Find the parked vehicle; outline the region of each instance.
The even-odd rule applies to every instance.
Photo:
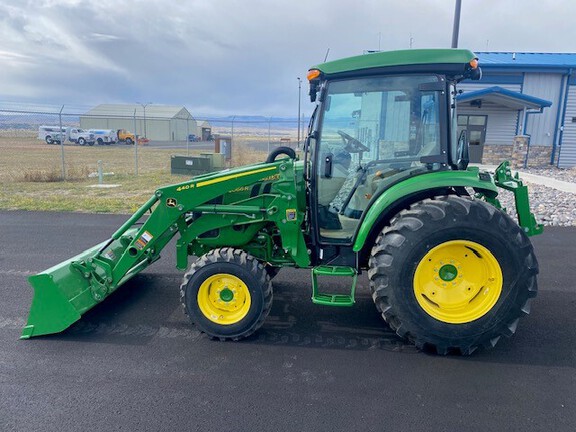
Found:
[[[108,145],[115,144],[118,140],[117,130],[97,129],[91,129],[87,132],[93,133],[95,138],[95,142],[99,145]]]
[[[66,132],[61,133],[59,132],[58,132],[54,134],[52,138],[53,140],[53,144],[57,144],[58,145],[62,143],[63,141],[65,144],[67,137]]]
[[[122,142],[128,145],[133,145],[136,140],[135,134],[124,129],[118,129],[117,132],[117,137],[119,142]]]
[[[73,143],[76,143],[83,146],[87,144],[93,146],[95,142],[95,134],[80,128],[67,128],[67,140]]]
[[[66,141],[83,145],[89,144],[91,147],[96,141],[94,132],[87,131],[80,128],[53,126],[39,126],[38,139],[44,140],[48,144],[59,144]]]
[[[537,293],[538,263],[529,237],[543,232],[530,210],[527,188],[504,160],[493,173],[469,166],[469,141],[465,131],[456,139],[458,83],[464,79],[479,80],[481,73],[475,53],[461,49],[434,49],[376,53],[323,63],[309,70],[310,98],[316,104],[301,157],[291,147],[279,147],[270,153],[265,162],[192,177],[178,184],[162,187],[107,240],[29,279],[35,292],[23,339],[62,331],[159,258],[164,247],[176,244],[176,267],[186,272],[178,289],[184,310],[198,330],[217,340],[241,340],[261,328],[273,304],[273,278],[282,267],[309,268],[313,286],[303,287],[302,294],[318,305],[335,307],[354,306],[357,275],[366,270],[375,307],[394,332],[421,348],[443,355],[454,353],[469,355],[479,347],[492,348],[501,337],[515,333],[519,319],[530,312],[530,303]],[[503,210],[498,199],[502,190],[513,192],[518,223]],[[322,289],[319,279],[348,278],[348,291]]]
[[[48,144],[60,144],[61,137],[66,135],[66,127],[54,126],[49,126],[43,125],[39,126],[38,139],[45,141]]]

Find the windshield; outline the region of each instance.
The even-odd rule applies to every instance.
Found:
[[[351,238],[363,212],[374,195],[410,172],[421,170],[439,169],[441,159],[440,132],[440,90],[428,90],[441,80],[437,75],[411,75],[404,76],[370,77],[329,82],[321,113],[321,127],[316,145],[316,167],[318,216],[322,236],[341,239]]]

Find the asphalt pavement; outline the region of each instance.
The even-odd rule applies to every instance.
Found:
[[[18,340],[33,295],[26,278],[107,239],[128,216],[2,211],[0,222],[0,431],[349,431],[575,431],[576,418],[576,228],[547,227],[543,235],[532,238],[541,269],[539,280],[540,293],[532,306],[532,313],[520,322],[516,335],[499,343],[493,351],[480,351],[469,357],[441,357],[422,353],[396,336],[380,318],[370,298],[366,275],[360,276],[356,304],[353,308],[332,308],[313,305],[310,300],[310,272],[284,268],[274,280],[274,301],[271,313],[260,332],[243,342],[214,342],[203,336],[189,323],[180,306],[178,288],[182,274],[175,269],[175,247],[168,245],[162,259],[129,282],[64,333],[28,340]]]

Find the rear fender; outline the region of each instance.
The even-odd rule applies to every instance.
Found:
[[[397,203],[402,201],[411,196],[433,196],[435,190],[444,190],[455,187],[470,187],[488,197],[495,198],[498,193],[498,189],[490,175],[482,173],[476,168],[470,168],[466,171],[442,171],[424,174],[413,177],[394,185],[377,196],[362,217],[353,247],[354,252],[360,252],[366,245],[367,238],[371,238],[375,230],[380,231],[383,217],[390,209],[396,207]]]

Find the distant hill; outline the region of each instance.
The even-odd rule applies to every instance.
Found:
[[[58,114],[44,113],[12,113],[0,112],[0,130],[11,129],[37,130],[38,126],[43,125],[58,125],[60,121]],[[79,116],[75,115],[62,115],[62,124],[67,126],[79,124]]]
[[[231,128],[233,124],[235,128],[251,128],[266,129],[269,127],[276,130],[290,129],[289,130],[297,129],[298,125],[298,117],[281,117],[251,116],[245,115],[243,116],[227,116],[219,117],[213,116],[201,117],[199,116],[195,118],[199,121],[207,121],[215,128]],[[301,129],[303,129],[308,125],[309,119],[305,117],[300,123]]]

